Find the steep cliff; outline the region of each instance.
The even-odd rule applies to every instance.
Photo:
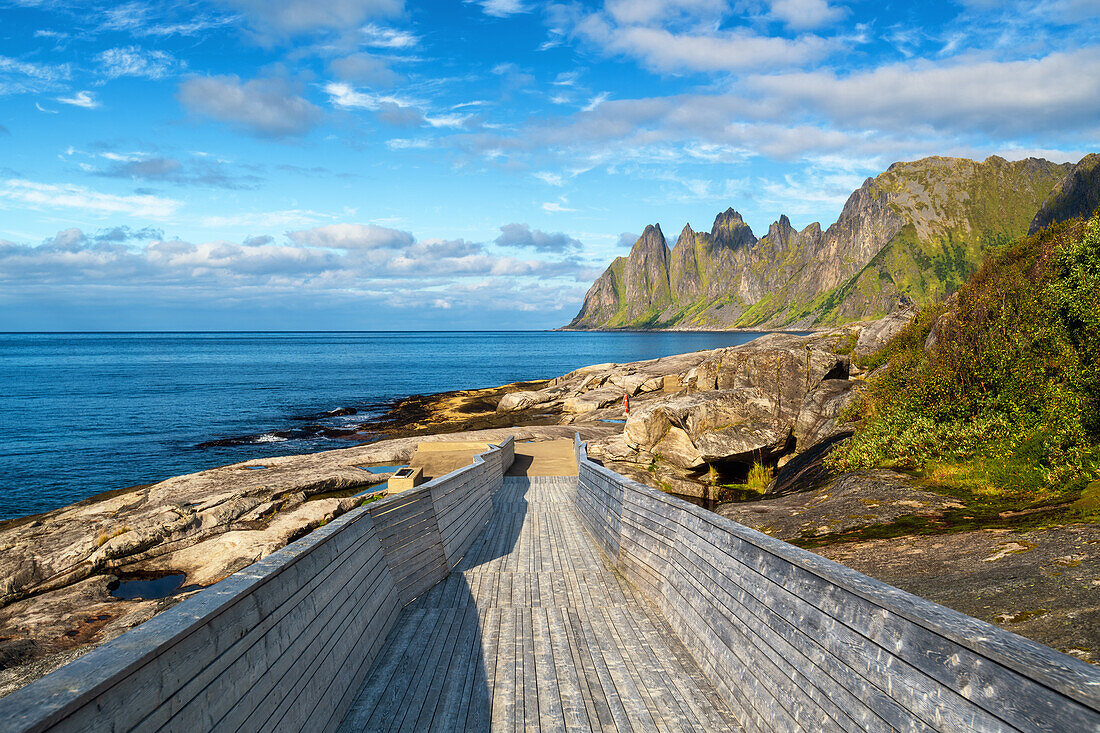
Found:
[[[1035,159],[1012,162],[994,156],[983,162],[935,157],[892,165],[885,173],[868,180],[849,197],[838,220],[825,231],[816,222],[797,232],[783,215],[759,241],[734,209],[718,214],[709,233],[685,227],[670,252],[657,225],[649,226],[626,258],[618,258],[595,283],[569,328],[795,328],[881,317],[903,304],[928,302],[956,289],[978,267],[986,251],[1026,233],[1035,212],[1072,167]]]
[[[1100,207],[1100,154],[1090,154],[1078,162],[1062,181],[1055,186],[1036,214],[1030,225],[1029,234],[1034,234],[1049,224],[1056,223],[1079,217],[1088,218]]]

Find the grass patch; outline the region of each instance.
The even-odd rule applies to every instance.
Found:
[[[764,497],[767,488],[772,480],[774,472],[772,468],[758,462],[752,465],[744,483],[720,484],[715,487],[716,499],[721,502],[737,501],[737,502],[758,500]]]
[[[108,542],[108,541],[132,530],[127,525],[120,525],[108,532],[102,532],[97,536],[96,547],[101,547]]]

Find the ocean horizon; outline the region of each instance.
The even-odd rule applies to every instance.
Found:
[[[584,365],[606,362],[627,362],[744,343],[762,334],[756,332],[548,331],[126,331],[0,332],[0,426],[0,520],[44,512],[105,492],[235,462],[349,446],[345,435],[404,397],[556,377]]]

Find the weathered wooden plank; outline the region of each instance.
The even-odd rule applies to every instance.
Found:
[[[497,638],[497,659],[493,684],[492,709],[491,725],[494,730],[509,731],[514,730],[517,713],[517,669],[515,609],[502,606],[499,610],[501,618]]]
[[[480,631],[480,647],[475,647],[479,652],[479,662],[475,668],[467,694],[463,696],[458,718],[459,722],[466,721],[463,730],[482,731],[489,729],[493,713],[494,688],[496,675],[497,645],[499,641],[500,612],[497,608],[488,608],[485,613],[479,614],[482,620]]]
[[[523,672],[524,720],[522,730],[535,731],[540,730],[541,722],[540,688],[544,680],[541,671],[537,669],[537,660],[534,647],[533,612],[531,607],[525,605],[520,611],[521,626],[520,631],[520,637],[522,646],[521,657]],[[531,577],[531,573],[523,573],[527,578]]]
[[[466,606],[451,658],[446,668],[436,703],[428,715],[429,701],[426,702],[417,725],[419,730],[442,731],[453,731],[465,728],[465,714],[459,719],[463,697],[472,694],[473,679],[476,675],[481,647],[477,607],[471,598]]]
[[[387,695],[391,697],[402,694],[392,683],[400,667],[409,663],[407,651],[417,636],[425,636],[421,632],[421,625],[427,615],[427,610],[406,609],[401,615],[401,622],[396,625],[386,642],[386,651],[379,657],[377,665],[373,666],[367,679],[342,722],[341,727],[347,730],[366,730],[376,710]]]
[[[855,717],[863,729],[872,728],[887,724],[904,729],[913,727],[908,713],[884,692],[857,674],[853,668],[835,657],[805,633],[802,622],[806,609],[797,619],[779,615],[765,602],[756,598],[763,584],[743,581],[737,570],[739,563],[725,562],[720,569],[707,563],[702,573],[722,574],[726,579],[720,592],[728,596],[725,602],[728,613],[746,626],[768,637],[768,643],[780,658],[796,667],[800,674],[812,680],[813,688],[820,690],[821,695],[836,702],[845,713]]]
[[[579,660],[575,658],[569,644],[568,635],[558,608],[554,607],[546,609],[546,616],[560,703],[563,715],[563,723],[567,731],[586,731],[594,728],[596,720],[595,710],[587,691],[582,689],[578,673]]]

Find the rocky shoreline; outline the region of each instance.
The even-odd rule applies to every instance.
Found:
[[[804,335],[772,333],[743,345],[631,363],[590,365],[554,379],[404,398],[343,437],[350,447],[325,452],[247,461],[105,494],[41,515],[0,523],[0,694],[5,694],[134,626],[176,602],[267,555],[369,499],[369,491],[389,477],[385,469],[408,461],[418,442],[440,440],[560,439],[580,433],[593,457],[621,473],[658,488],[690,496],[730,518],[841,561],[881,579],[1094,662],[1100,657],[1100,607],[1095,601],[1100,572],[1100,540],[1095,527],[1064,521],[1040,527],[1025,516],[960,531],[957,519],[970,509],[953,497],[895,471],[870,471],[832,476],[821,465],[831,446],[851,432],[843,411],[873,375],[860,370],[861,359],[881,347],[913,314],[907,309],[880,321],[857,323]],[[111,594],[120,581],[160,579],[175,578],[164,597],[128,601]],[[757,495],[744,487],[749,474],[760,467],[772,477]]]

